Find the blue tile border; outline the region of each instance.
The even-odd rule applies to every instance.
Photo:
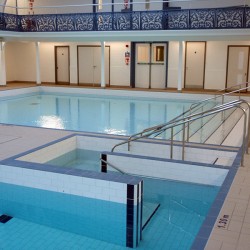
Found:
[[[241,163],[242,147],[241,147],[237,154],[237,155],[231,167],[230,168],[228,173],[211,207],[194,241],[192,245],[191,250],[197,250],[204,249],[207,243],[211,233],[215,225],[217,218],[224,203],[226,197],[228,193],[235,176],[239,168]]]

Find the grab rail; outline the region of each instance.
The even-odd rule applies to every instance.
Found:
[[[171,129],[170,153],[170,157],[172,160],[173,156],[173,128],[181,125],[183,126],[182,145],[182,158],[184,161],[184,153],[186,136],[185,132],[186,128],[186,123],[190,122],[215,114],[223,112],[228,109],[237,108],[242,110],[244,115],[244,129],[242,144],[242,164],[243,166],[245,149],[246,140],[249,141],[250,117],[250,107],[249,103],[244,100],[236,100],[231,102],[219,105],[209,110],[198,113],[193,114],[176,120],[169,123],[165,126],[142,136],[129,139],[116,145],[112,148],[113,152],[115,148],[120,145],[126,144],[130,145],[131,142],[143,138],[148,137],[152,135],[157,132],[157,133],[167,131],[165,130]],[[249,111],[248,128],[247,133],[246,130],[247,126],[246,121],[247,116],[246,115],[246,109],[245,109],[240,106],[242,103],[247,104],[248,110]],[[130,146],[128,146],[128,151],[130,148]],[[248,149],[247,147],[247,151],[248,153]]]
[[[113,165],[113,164],[109,162],[104,160],[105,159],[100,158],[101,162],[104,162],[105,163],[114,169],[123,174],[127,174],[128,176],[128,174],[117,167]]]
[[[151,131],[156,132],[157,132],[159,136],[160,133],[158,133],[162,128],[184,116],[185,114],[189,113],[189,115],[191,115],[193,111],[194,113],[196,108],[200,108],[199,109],[203,107],[210,101],[215,100],[220,97],[222,97],[222,105],[224,102],[224,96],[227,95],[238,92],[240,90],[246,90],[250,88],[250,86],[243,88],[226,93],[221,94],[210,98],[205,99],[201,101],[193,103],[188,110],[184,112],[168,122],[163,124],[153,126],[143,130],[130,136],[128,139],[128,151],[130,151],[130,145],[129,141],[133,141],[133,138],[137,138],[140,139],[136,136],[140,136],[140,138],[144,138],[148,136],[143,134],[147,133]],[[124,143],[124,142],[117,144],[113,147],[111,151],[113,152],[115,148],[119,146],[124,144],[127,143],[127,141]],[[247,84],[250,82],[246,82],[246,83],[237,84],[231,87],[230,88],[231,88],[242,85],[243,84]],[[228,89],[230,89],[228,88],[227,88],[218,91],[222,91]],[[201,105],[203,102],[203,105],[199,107],[200,103]]]

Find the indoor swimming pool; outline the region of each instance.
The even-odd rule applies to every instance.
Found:
[[[184,171],[185,166],[180,164],[180,170],[171,165],[159,152],[165,155],[165,144],[162,140],[142,141],[139,148],[134,143],[135,152],[130,155],[123,150],[109,154],[112,147],[124,139],[124,135],[130,135],[151,126],[167,122],[190,108],[192,100],[173,100],[176,98],[149,98],[134,96],[100,96],[70,94],[33,91],[29,93],[1,98],[0,113],[0,123],[60,130],[70,133],[55,140],[12,156],[1,161],[0,166],[0,214],[6,214],[14,217],[5,224],[0,224],[0,245],[5,250],[12,250],[18,246],[22,249],[118,249],[122,250],[128,247],[136,247],[143,250],[160,249],[190,249],[203,225],[218,194],[229,169],[223,166],[215,167],[205,163],[201,165],[189,162]],[[158,172],[165,171],[164,167],[172,167],[181,178],[171,179],[166,176],[160,178],[152,175],[134,174],[122,174],[104,167],[100,159],[110,161],[119,155],[120,166],[131,167],[144,167],[148,164]],[[200,173],[212,173],[214,179],[220,179],[219,184],[204,182]],[[159,156],[146,155],[148,149],[151,154],[153,147]],[[192,174],[197,181],[190,180],[187,174]],[[78,134],[74,131],[87,132]],[[143,153],[142,144],[146,149]]]
[[[160,99],[119,97],[110,96],[78,95],[54,94],[46,93],[36,93],[8,98],[2,98],[0,108],[0,123],[39,127],[69,130],[92,132],[111,134],[128,135],[136,133],[148,127],[164,123],[172,119],[189,108],[192,102],[188,100]]]

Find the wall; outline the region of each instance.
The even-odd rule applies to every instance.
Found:
[[[35,48],[35,44],[27,42],[7,42],[6,47],[6,59],[7,81],[36,81],[36,69],[35,65],[36,61]],[[208,41],[206,50],[205,89],[225,89],[227,60],[227,51],[228,45],[250,45],[250,41]],[[77,45],[99,45],[99,43],[49,43],[43,42],[40,47],[41,67],[41,81],[55,83],[55,63],[54,46],[63,45],[70,45],[70,80],[71,84],[77,84]],[[105,44],[110,46],[110,84],[117,86],[130,86],[130,65],[126,65],[124,61],[124,52],[131,49],[125,46],[130,42],[110,42]],[[179,50],[179,42],[175,41],[169,41],[168,76],[168,88],[177,88],[178,78]],[[183,66],[183,77],[182,86],[184,86],[184,63]],[[250,78],[250,67],[249,70],[249,74],[248,81]],[[183,52],[185,56],[185,47]]]
[[[36,81],[36,58],[35,43],[29,42],[26,43],[8,42],[6,48],[6,59],[7,81]],[[77,84],[78,81],[77,76],[77,45],[101,45],[98,43],[49,43],[45,42],[40,44],[41,79],[42,82],[55,83],[55,61],[54,46],[70,46],[70,84]],[[130,86],[130,65],[126,65],[124,59],[124,52],[131,49],[126,48],[126,44],[131,44],[126,42],[111,42],[105,44],[111,47],[110,52],[110,84],[118,86]]]

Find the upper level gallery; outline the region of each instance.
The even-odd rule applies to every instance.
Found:
[[[88,0],[83,1],[79,0],[0,0],[0,31],[25,32],[63,32],[118,31],[144,31],[155,30],[159,31],[163,30],[167,31],[186,30],[204,30],[241,29],[245,30],[250,28],[250,7],[248,7],[250,0],[180,0],[176,1],[154,0]]]

